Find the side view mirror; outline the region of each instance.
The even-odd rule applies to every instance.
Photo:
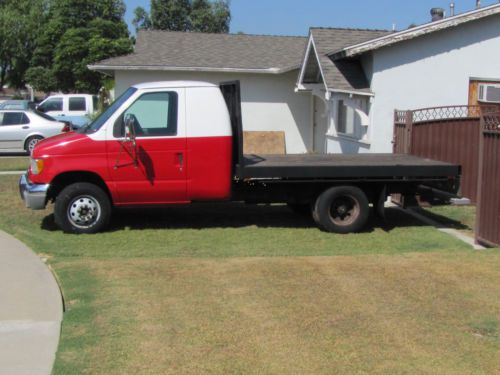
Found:
[[[126,114],[124,117],[124,126],[125,136],[126,140],[135,143],[136,134],[135,133],[135,116],[131,114]]]
[[[129,154],[132,158],[135,168],[137,168],[139,164],[138,162],[137,149],[137,144],[135,141],[135,117],[132,113],[128,113],[123,116],[123,129],[125,134],[125,140],[120,140],[120,151],[118,154],[114,168],[114,169],[118,169],[120,166],[120,156],[123,150],[124,151]]]

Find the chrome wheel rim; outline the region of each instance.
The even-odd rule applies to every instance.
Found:
[[[360,214],[360,206],[357,200],[353,197],[349,195],[346,195],[335,198],[330,207],[329,214],[331,219],[336,225],[343,226],[347,226],[352,224],[357,219]]]
[[[83,195],[77,197],[73,199],[68,207],[67,216],[70,223],[76,227],[84,229],[88,228],[94,225],[99,219],[101,215],[101,208],[99,202],[93,197],[89,195]]]
[[[35,138],[33,139],[31,139],[28,144],[28,149],[30,154],[32,153],[34,148],[36,145],[40,140],[41,139]]]

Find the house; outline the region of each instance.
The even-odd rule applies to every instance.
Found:
[[[477,104],[477,83],[500,83],[500,5],[496,4],[455,16],[441,19],[403,31],[391,33],[360,30],[356,33],[360,39],[370,39],[354,41],[349,45],[339,45],[339,41],[346,40],[345,30],[311,28],[307,47],[297,85],[297,92],[310,93],[315,102],[313,149],[318,152],[339,153],[392,152],[394,109],[414,109],[440,106]]]
[[[213,34],[189,32],[139,31],[134,52],[129,55],[107,59],[91,66],[92,69],[114,75],[116,84],[115,89],[116,95],[120,95],[125,89],[136,83],[169,80],[192,80],[216,83],[225,81],[240,80],[241,88],[243,125],[245,131],[281,131],[285,133],[286,153],[304,153],[309,151],[310,140],[311,98],[307,95],[297,95],[294,91],[302,57],[307,41],[307,37],[289,37],[234,34]]]
[[[477,104],[478,83],[500,83],[500,3],[451,17],[438,19],[426,24],[398,32],[370,30],[328,28],[311,28],[308,38],[233,34],[214,34],[149,31],[139,31],[134,53],[102,61],[89,67],[115,76],[117,95],[130,85],[141,82],[164,80],[199,80],[217,83],[236,79],[241,81],[243,124],[246,131],[284,131],[287,153],[359,153],[392,152],[394,110],[454,105]]]

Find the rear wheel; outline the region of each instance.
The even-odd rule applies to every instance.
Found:
[[[313,211],[313,217],[320,228],[326,231],[345,234],[345,233],[356,232],[362,229],[366,223],[369,215],[369,203],[367,197],[361,189],[353,186],[340,186],[331,188],[320,194],[315,203]]]
[[[31,155],[36,144],[42,140],[43,140],[43,137],[39,136],[32,136],[27,139],[25,143],[25,147],[24,147],[27,153]]]
[[[54,212],[56,224],[64,231],[70,233],[96,233],[103,229],[109,222],[111,214],[111,203],[106,193],[96,185],[88,183],[75,183],[64,188],[56,198]]]

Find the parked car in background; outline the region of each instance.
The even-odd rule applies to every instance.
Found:
[[[53,117],[58,120],[69,121],[72,123],[75,128],[81,127],[91,122],[90,117],[97,109],[97,97],[89,94],[61,94],[59,95],[53,95],[48,97],[37,106],[37,110],[45,113]]]
[[[1,103],[0,104],[0,110],[27,110],[29,109],[34,110],[36,107],[36,103],[28,100],[7,100]]]
[[[30,154],[37,143],[41,140],[58,134],[62,132],[67,132],[71,130],[71,125],[67,122],[58,121],[51,117],[43,113],[38,113],[34,111],[24,110],[0,110],[0,152],[26,152]]]

